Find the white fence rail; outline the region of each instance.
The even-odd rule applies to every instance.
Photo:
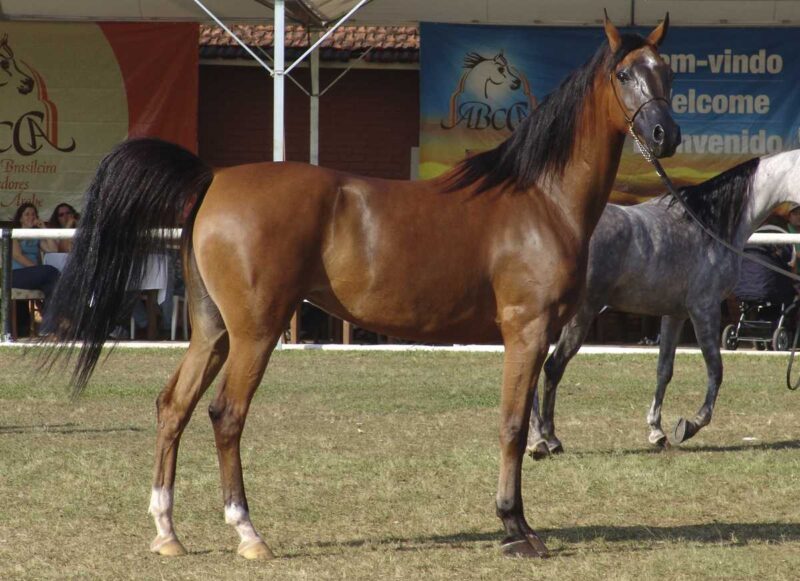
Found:
[[[18,240],[27,239],[69,239],[73,237],[76,229],[58,229],[50,228],[42,229],[32,228],[28,229],[22,228],[17,229],[13,229],[11,237]],[[749,243],[756,244],[800,244],[800,234],[762,233],[754,233],[749,240]],[[179,239],[183,230],[179,228],[166,229],[167,234],[174,239]]]
[[[18,240],[31,239],[69,239],[73,237],[76,231],[76,229],[43,228],[21,228],[17,229],[13,229],[11,237]],[[168,237],[175,239],[179,239],[183,230],[179,228],[164,229]]]

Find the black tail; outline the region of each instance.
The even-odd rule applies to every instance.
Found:
[[[212,170],[195,155],[182,147],[156,139],[136,139],[122,143],[103,159],[85,195],[83,209],[69,260],[47,306],[43,328],[62,346],[75,347],[77,342],[82,342],[72,378],[72,384],[76,394],[85,387],[99,358],[103,345],[122,314],[132,307],[135,296],[127,290],[137,288],[142,279],[148,254],[165,252],[169,241],[168,233],[163,229],[177,227],[186,207],[191,207],[193,216],[213,178]],[[50,350],[47,358],[52,364],[60,350]],[[190,227],[185,227],[183,243],[190,243]]]

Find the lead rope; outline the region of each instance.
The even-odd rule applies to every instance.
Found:
[[[787,388],[792,391],[797,390],[800,385],[800,376],[797,381],[793,383],[791,380],[791,373],[795,356],[798,340],[800,336],[800,324],[796,324],[796,328],[792,344],[787,368],[786,379]]]
[[[771,270],[796,281],[800,281],[800,276],[770,263],[758,257],[746,254],[723,239],[707,227],[679,194],[657,158],[652,153],[640,140],[633,129],[633,123],[629,121],[628,130],[644,159],[652,164],[657,174],[665,185],[672,196],[678,201],[689,216],[699,225],[702,230],[714,240],[737,255],[746,260],[757,263]],[[800,334],[800,324],[796,324],[796,328],[790,352],[786,377],[787,388],[794,391],[800,386],[800,376],[794,384],[791,380],[791,372]]]

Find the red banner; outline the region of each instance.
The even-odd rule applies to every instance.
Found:
[[[79,209],[82,194],[100,159],[116,144],[130,136],[154,136],[178,143],[196,152],[197,140],[198,72],[198,25],[189,23],[109,23],[97,24],[0,22],[0,81],[0,220],[10,220],[20,203],[33,202],[39,209],[40,217],[46,220],[57,203],[67,202]]]

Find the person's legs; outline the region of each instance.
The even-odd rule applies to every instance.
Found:
[[[28,267],[12,270],[12,287],[30,290],[41,290],[45,295],[45,301],[50,297],[58,279],[60,273],[55,267],[48,265],[39,265]],[[26,335],[24,329],[28,329],[30,325],[27,302],[23,301],[17,303],[17,327],[21,337]]]
[[[135,326],[138,329],[143,329],[147,327],[148,323],[148,315],[146,306],[142,298],[137,297],[132,311],[131,316],[134,320]]]
[[[57,282],[59,276],[59,272],[55,267],[48,265],[39,265],[12,270],[12,287],[30,290],[40,290],[44,292],[46,300],[50,296]]]

